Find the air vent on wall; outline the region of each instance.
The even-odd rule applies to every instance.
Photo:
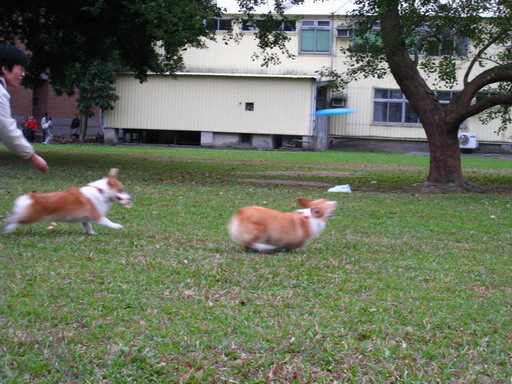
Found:
[[[345,107],[346,105],[346,97],[339,96],[337,97],[333,97],[331,100],[331,106],[334,108],[338,108]]]
[[[350,25],[339,25],[336,29],[336,36],[339,38],[348,38],[352,37],[352,26]]]

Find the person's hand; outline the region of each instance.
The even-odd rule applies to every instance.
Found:
[[[47,162],[41,157],[39,155],[35,154],[33,154],[29,159],[29,160],[32,164],[35,167],[45,174],[48,173],[49,169]]]

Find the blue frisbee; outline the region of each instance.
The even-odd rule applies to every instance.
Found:
[[[342,115],[349,114],[357,112],[357,110],[352,108],[331,108],[333,109],[328,109],[318,110],[314,112],[314,115],[320,116],[329,115]]]

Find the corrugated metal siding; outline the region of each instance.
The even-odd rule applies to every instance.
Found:
[[[184,75],[175,79],[165,76],[150,76],[148,82],[141,84],[131,76],[119,76],[116,83],[116,88],[121,97],[113,111],[107,111],[105,115],[105,126],[111,128],[125,128],[167,130],[224,132],[261,134],[311,135],[311,96],[313,79],[296,79],[206,76],[196,76]],[[246,103],[254,103],[254,111],[245,111]]]
[[[505,131],[496,134],[500,126],[500,121],[493,121],[485,125],[480,122],[478,117],[476,116],[468,119],[466,126],[466,131],[476,133],[478,141],[483,142],[483,141],[490,142],[501,142],[512,143],[512,126]]]

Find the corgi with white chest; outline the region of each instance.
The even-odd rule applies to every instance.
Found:
[[[337,202],[329,201],[324,199],[312,201],[300,197],[297,202],[302,209],[290,213],[286,213],[258,206],[251,206],[240,209],[232,218],[228,226],[228,230],[233,241],[246,247],[262,252],[277,249],[294,250],[307,244],[325,229],[327,220],[331,213],[337,207]]]
[[[6,217],[7,224],[4,229],[4,234],[8,234],[14,231],[19,226],[40,221],[78,222],[82,224],[87,234],[94,235],[91,223],[114,229],[119,229],[124,227],[109,220],[106,215],[111,202],[115,201],[127,208],[131,207],[131,196],[124,191],[122,183],[117,179],[118,169],[112,168],[106,177],[90,183],[80,188],[71,188],[64,191],[49,193],[32,193],[20,196],[15,201],[12,214]]]

